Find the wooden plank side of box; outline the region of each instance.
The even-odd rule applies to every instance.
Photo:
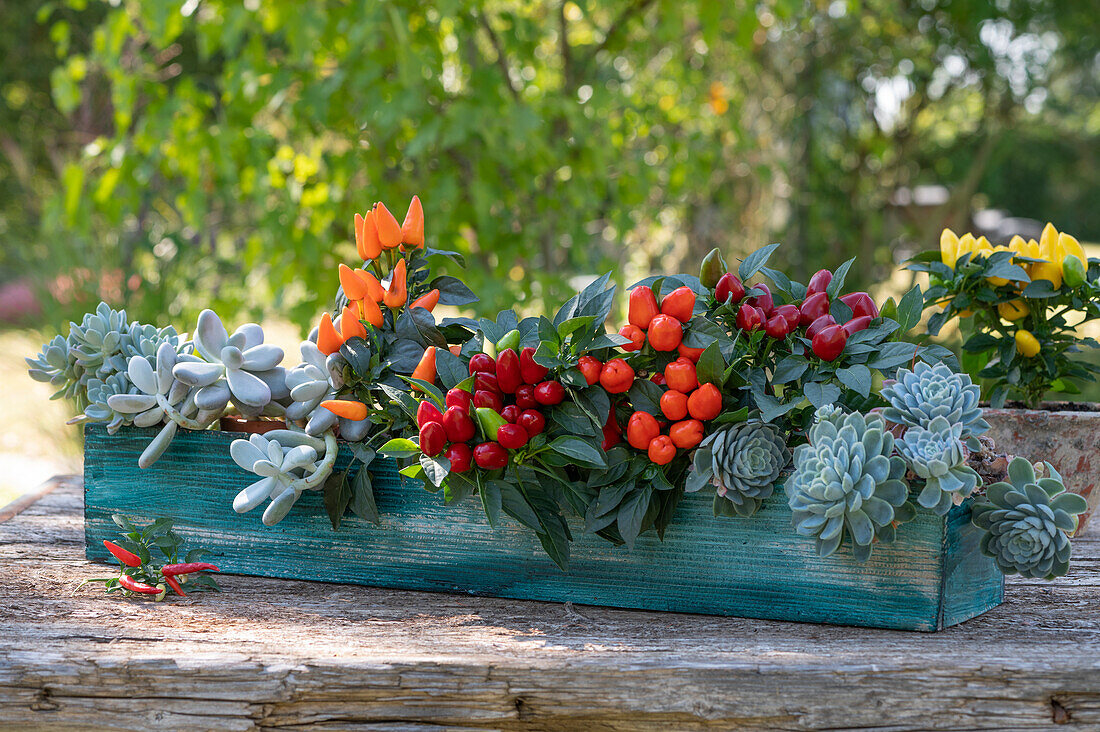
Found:
[[[685,495],[663,543],[651,534],[641,537],[632,551],[577,532],[567,574],[551,563],[532,533],[507,519],[495,529],[489,526],[476,499],[446,508],[441,496],[400,480],[391,461],[376,461],[374,487],[383,525],[377,526],[348,515],[334,533],[317,492],[306,493],[279,526],[263,527],[259,513],[238,515],[230,508],[235,493],[256,478],[237,467],[228,455],[233,433],[181,431],[165,455],[147,471],[138,469],[136,459],[155,431],[125,428],[112,436],[91,425],[85,432],[85,520],[88,558],[107,559],[102,540],[118,533],[109,515],[120,512],[141,523],[169,515],[192,545],[212,549],[222,570],[245,574],[350,583],[406,589],[471,593],[513,598],[891,628],[935,630],[943,626],[946,522],[925,512],[902,528],[896,544],[876,547],[872,560],[860,565],[846,549],[825,560],[816,556],[811,542],[794,534],[781,490],[751,519],[714,518],[709,496]],[[954,585],[966,586],[969,571],[977,582],[999,584],[966,562],[955,562]],[[953,609],[950,618],[957,623],[966,610]]]

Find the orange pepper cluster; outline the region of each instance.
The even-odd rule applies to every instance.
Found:
[[[709,383],[699,385],[694,361],[685,356],[681,356],[664,368],[663,381],[668,389],[662,396],[660,402],[661,412],[670,422],[658,421],[656,417],[644,411],[634,411],[627,424],[627,442],[636,449],[646,451],[650,460],[659,465],[665,465],[675,457],[677,449],[691,449],[698,445],[704,437],[704,422],[715,418],[720,414],[722,406],[722,396],[717,387]],[[668,425],[667,435],[663,430]]]
[[[647,341],[656,351],[675,351],[680,347],[683,336],[683,324],[691,320],[696,298],[695,293],[686,286],[675,289],[663,298],[659,308],[653,289],[647,286],[639,286],[632,290],[629,297],[628,322],[618,333],[632,341],[622,349],[632,353],[641,349]]]
[[[399,248],[403,252],[424,247],[424,217],[422,205],[418,196],[413,196],[403,224],[399,225],[396,219],[383,203],[378,202],[364,215],[356,213],[354,219],[354,232],[357,251],[366,266],[372,267],[375,272],[339,264],[339,281],[348,301],[339,318],[339,331],[328,312],[324,313],[319,324],[318,349],[327,356],[335,353],[349,338],[367,336],[365,323],[380,329],[384,321],[381,305],[396,311],[405,306],[408,298],[407,285],[407,261],[402,255],[392,267],[387,287],[379,279],[383,271],[379,259],[383,254]],[[439,290],[432,290],[413,302],[410,307],[421,307],[431,312],[439,301]],[[393,263],[393,255],[388,253],[389,261]]]

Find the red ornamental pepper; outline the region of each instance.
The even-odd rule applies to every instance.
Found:
[[[721,393],[714,384],[707,383],[702,385],[688,397],[688,411],[692,418],[702,421],[706,421],[717,417],[722,407],[722,398]]]
[[[620,358],[614,358],[604,364],[600,375],[600,384],[608,393],[619,394],[628,391],[632,385],[635,377],[635,373],[632,367],[624,360]]]
[[[599,381],[600,373],[604,364],[594,357],[585,355],[579,358],[577,367],[585,378],[588,385],[594,385]]]
[[[647,453],[650,460],[657,465],[666,465],[674,459],[676,453],[676,449],[675,445],[670,437],[666,435],[659,435],[651,440],[647,447]]]
[[[536,408],[538,404],[534,396],[534,385],[525,384],[517,388],[515,395],[515,404],[522,410]]]
[[[514,404],[504,406],[500,413],[505,420],[510,423],[518,423],[518,418],[521,412],[520,408]]]
[[[549,369],[534,362],[535,349],[531,347],[526,347],[522,349],[520,356],[520,372],[524,383],[532,385],[535,385],[543,381]]]
[[[614,406],[612,406],[602,431],[603,435],[603,439],[601,447],[605,452],[621,442],[621,429],[618,424],[616,419]]]
[[[789,325],[785,318],[781,315],[775,314],[766,322],[765,329],[766,334],[770,337],[777,340],[785,338],[788,334],[789,330]]]
[[[665,386],[666,382],[663,372],[659,372],[654,374],[650,378],[651,382],[660,386]]]
[[[462,409],[468,413],[470,411],[472,403],[472,393],[458,388],[453,388],[447,391],[445,404],[448,409],[452,407],[457,407]]]
[[[475,393],[480,390],[489,391],[499,394],[503,393],[499,385],[496,373],[480,372],[475,375],[474,389]]]
[[[687,394],[670,390],[661,395],[660,404],[662,412],[667,419],[674,421],[678,421],[684,419],[688,413],[688,398]]]
[[[840,356],[849,336],[842,326],[833,324],[819,331],[812,339],[812,349],[815,355],[825,361],[831,362]]]
[[[836,324],[836,321],[831,314],[825,314],[813,321],[808,327],[806,331],[806,337],[811,339],[823,329]]]
[[[675,351],[680,344],[683,334],[682,323],[671,316],[660,314],[652,319],[647,335],[649,344],[657,351]]]
[[[853,317],[870,316],[874,318],[878,317],[879,313],[878,309],[873,300],[867,292],[855,292],[840,297],[840,300],[850,307],[853,313]]]
[[[450,461],[452,472],[462,473],[468,471],[472,462],[472,451],[468,444],[462,443],[457,443],[449,446],[443,455]]]
[[[782,316],[788,325],[787,332],[788,334],[794,331],[800,323],[801,315],[799,308],[795,305],[791,304],[786,304],[775,308],[775,314]]]
[[[469,373],[472,375],[479,372],[491,373],[495,373],[495,360],[490,355],[483,353],[478,353],[471,356],[469,364]]]
[[[527,432],[521,425],[508,423],[499,427],[496,436],[498,443],[503,447],[507,449],[518,449],[524,446],[527,442],[529,438]]]
[[[474,460],[478,466],[486,470],[499,469],[505,467],[508,462],[508,456],[507,452],[501,445],[496,442],[486,442],[478,445],[474,448],[473,453]]]
[[[420,402],[417,410],[416,417],[418,428],[422,428],[425,424],[433,422],[441,423],[443,419],[443,415],[433,402],[425,400]]]
[[[505,349],[498,354],[496,366],[496,377],[499,388],[503,393],[510,394],[514,393],[517,387],[525,382],[521,374],[520,356],[512,349]]]
[[[842,326],[849,337],[855,333],[867,328],[873,319],[871,316],[865,315],[864,316],[854,317]]]
[[[764,292],[759,295],[751,297],[748,302],[762,311],[766,317],[770,316],[774,308],[774,301],[769,287],[764,284],[758,284],[754,287]]]
[[[658,315],[660,311],[657,304],[656,298],[651,288],[647,286],[639,286],[630,291],[628,309],[628,322],[633,325],[643,330],[648,329],[653,318]]]
[[[690,419],[677,422],[670,427],[669,432],[669,436],[676,447],[685,449],[689,449],[698,445],[703,440],[703,424],[699,420],[693,419]]]
[[[741,282],[738,277],[731,273],[725,273],[719,280],[715,288],[715,298],[720,303],[725,303],[729,301],[731,305],[739,303],[744,296],[745,290]]]
[[[765,325],[765,317],[763,312],[758,308],[747,303],[743,303],[739,308],[736,320],[736,324],[739,329],[746,331],[761,330]]]
[[[656,419],[651,414],[641,411],[635,411],[631,416],[627,425],[627,441],[633,447],[640,450],[646,450],[651,440],[659,435],[660,429]]]
[[[693,348],[685,345],[682,343],[677,347],[677,351],[680,356],[687,358],[693,362],[697,362],[705,349],[699,348]]]
[[[220,571],[215,565],[203,562],[193,562],[187,563],[166,565],[161,569],[161,573],[166,576],[186,575],[202,571]]]
[[[430,457],[434,457],[443,451],[447,443],[447,436],[444,428],[442,424],[438,422],[429,422],[419,429],[419,433],[420,447],[422,452]]]
[[[186,597],[187,594],[174,576],[166,574],[164,576],[165,583],[181,597]]]
[[[811,296],[818,293],[824,293],[831,282],[833,277],[832,272],[826,269],[821,269],[814,274],[810,279],[808,284],[806,293],[807,299]]]
[[[524,428],[530,438],[541,433],[545,427],[545,418],[542,413],[534,409],[528,409],[521,412],[516,423]]]
[[[630,343],[620,346],[625,352],[635,352],[639,350],[644,346],[646,338],[645,332],[640,328],[632,324],[627,324],[622,327],[618,334],[628,339]]]
[[[698,380],[695,365],[687,359],[679,359],[668,364],[664,370],[665,381],[669,389],[688,394],[698,386]]]
[[[499,413],[503,410],[503,402],[500,394],[492,391],[484,390],[474,392],[473,403],[475,407],[487,407]]]
[[[682,286],[674,290],[663,298],[661,304],[661,313],[675,318],[685,324],[691,319],[696,299],[695,293],[688,286]]]
[[[565,394],[564,386],[559,382],[554,381],[546,381],[539,384],[535,387],[534,393],[535,401],[542,405],[551,406],[561,403],[564,398]]]
[[[110,541],[104,540],[103,544],[110,553],[124,565],[132,567],[139,567],[142,563],[140,557],[133,553]]]
[[[800,308],[800,324],[804,326],[808,326],[818,318],[829,313],[829,300],[827,294],[823,292],[819,292],[806,298]]]
[[[457,406],[448,407],[441,420],[448,441],[455,443],[463,443],[473,438],[476,431],[476,426],[467,409]]]
[[[128,575],[123,574],[118,579],[120,585],[125,589],[135,593],[153,595],[159,595],[162,591],[158,588],[138,581]]]

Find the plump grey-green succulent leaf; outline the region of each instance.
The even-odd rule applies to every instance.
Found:
[[[81,410],[87,405],[86,394],[87,372],[77,361],[75,353],[70,346],[70,341],[63,336],[59,335],[44,345],[41,352],[34,358],[26,358],[29,376],[36,381],[49,384],[58,389],[50,398],[55,399],[64,398],[77,400],[78,406]]]
[[[925,427],[918,425],[909,427],[901,439],[896,441],[897,450],[909,467],[925,484],[917,500],[920,505],[932,510],[938,515],[945,515],[952,506],[971,494],[980,482],[980,476],[965,464],[965,454],[961,437],[963,428],[961,423],[952,423],[942,416],[937,416]]]
[[[1047,476],[1037,477],[1033,467],[1025,458],[1017,457],[1010,462],[1008,473],[1009,482],[998,482],[988,487],[984,497],[975,502],[972,511],[972,523],[985,531],[980,546],[983,553],[993,558],[1004,574],[1018,574],[1031,578],[1051,579],[1065,575],[1068,571],[1071,555],[1070,534],[1077,529],[1078,515],[1088,510],[1087,502],[1080,496],[1066,492],[1060,474],[1048,463],[1044,464]]]
[[[106,424],[108,433],[113,434],[123,425],[132,423],[132,414],[117,408],[112,402],[120,398],[130,398],[139,394],[137,388],[129,382],[124,373],[116,373],[109,376],[104,380],[92,379],[88,385],[88,405],[82,415],[69,422],[73,423],[94,422]]]
[[[715,513],[721,515],[751,516],[759,507],[761,501],[771,495],[780,474],[790,461],[790,453],[780,432],[771,424],[758,421],[735,423],[708,436],[700,446],[710,450],[712,481],[716,488]]]
[[[893,524],[908,499],[908,488],[904,482],[905,462],[894,454],[894,439],[880,415],[848,414],[841,416],[834,411],[824,415],[809,431],[809,442],[798,447],[794,454],[794,472],[785,484],[796,533],[815,539],[817,552],[822,556],[834,554],[846,538],[850,540],[855,559],[863,561],[870,557],[872,544],[877,539],[886,543],[894,538]]]
[[[913,370],[899,369],[895,381],[885,383],[880,394],[889,403],[882,413],[889,422],[909,426],[919,426],[928,429],[935,417],[943,417],[951,424],[962,425],[961,435],[963,439],[979,435],[989,429],[989,425],[982,417],[982,410],[979,405],[980,387],[972,383],[968,375],[952,371],[950,367],[941,362],[933,366],[919,361]]]
[[[249,512],[268,499],[272,500],[262,517],[264,525],[272,525],[285,517],[301,493],[308,489],[319,489],[323,484],[320,480],[307,487],[305,479],[317,471],[320,458],[319,452],[326,449],[325,441],[287,430],[276,430],[263,435],[253,434],[247,439],[239,439],[230,444],[230,454],[235,463],[242,468],[257,475],[260,479],[241,490],[234,499],[233,508],[239,513]]]

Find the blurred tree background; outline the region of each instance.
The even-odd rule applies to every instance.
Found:
[[[274,0],[0,1],[0,195],[1,281],[27,280],[39,288],[43,325],[60,326],[102,297],[144,318],[188,325],[197,309],[210,304],[228,317],[282,313],[304,327],[326,306],[336,287],[336,262],[353,260],[351,217],[380,198],[400,219],[412,193],[423,198],[430,244],[467,255],[466,280],[483,297],[483,311],[512,306],[531,311],[566,299],[572,275],[612,270],[625,284],[652,271],[691,270],[712,245],[734,258],[770,241],[785,241],[780,256],[797,276],[860,254],[863,285],[884,277],[911,251],[933,245],[942,225],[965,227],[974,208],[1004,208],[1011,216],[1049,219],[1084,240],[1100,239],[1100,17],[1093,0],[832,0],[732,0],[525,0],[363,2]],[[913,194],[924,186],[943,186],[949,195],[927,206]]]

